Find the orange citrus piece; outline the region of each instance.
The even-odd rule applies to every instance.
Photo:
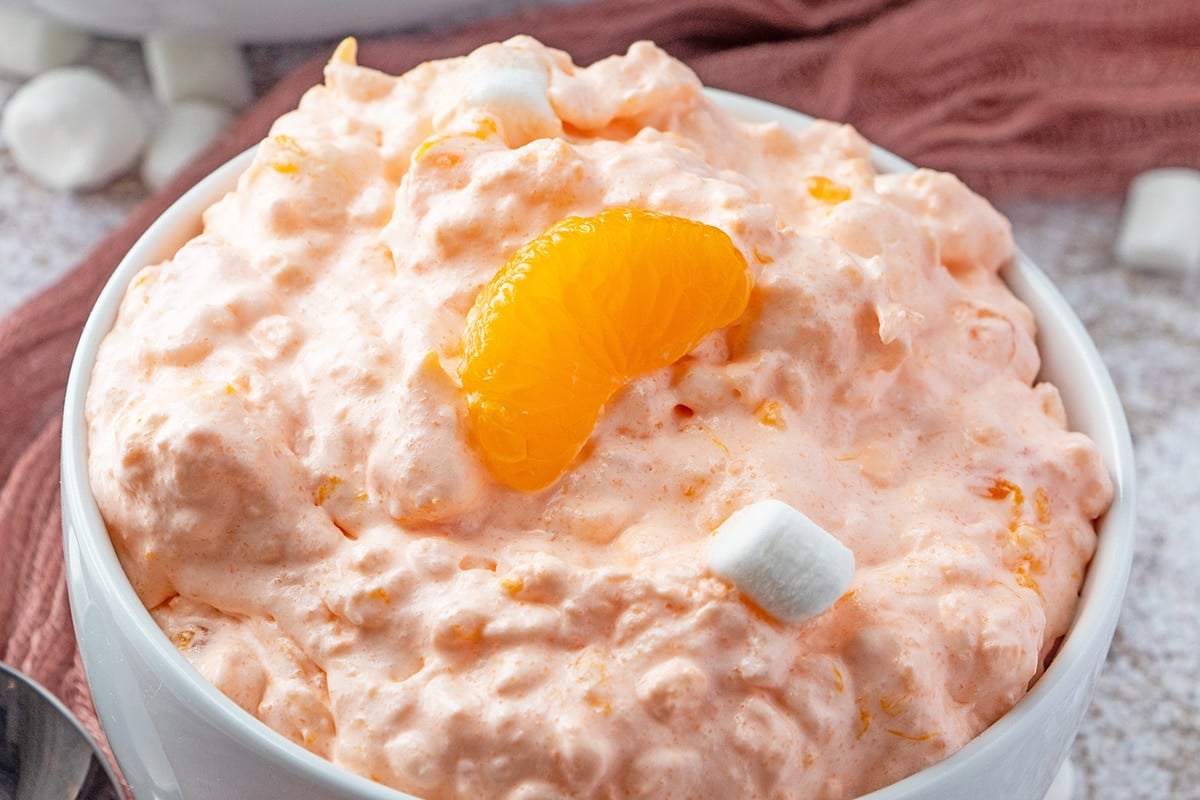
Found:
[[[752,282],[745,259],[722,230],[693,220],[641,210],[617,208],[589,218],[568,217],[517,251],[479,294],[468,317],[460,375],[476,440],[495,479],[512,488],[529,492],[548,486],[565,471],[589,438],[604,405],[629,379],[671,364],[693,350],[704,336],[735,321],[747,307]]]
[[[806,188],[811,197],[828,205],[836,205],[851,199],[851,188],[823,176],[813,176],[806,179]]]

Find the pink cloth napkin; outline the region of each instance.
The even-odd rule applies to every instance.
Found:
[[[691,65],[706,83],[855,124],[867,137],[920,164],[955,172],[982,193],[1117,193],[1142,168],[1167,165],[1200,166],[1200,3],[1190,0],[1009,0],[900,0],[601,0],[589,4],[530,11],[435,35],[405,35],[362,42],[359,61],[394,73],[427,59],[461,54],[483,43],[526,32],[567,51],[581,64],[624,50],[636,39],[652,39]],[[187,173],[147,200],[64,280],[0,322],[0,654],[1,658],[56,691],[93,732],[99,732],[75,646],[64,582],[58,485],[60,414],[67,370],[83,322],[103,283],[130,246],[160,212],[209,170],[264,136],[273,118],[296,105],[301,92],[321,79],[322,58],[300,67],[251,108]]]

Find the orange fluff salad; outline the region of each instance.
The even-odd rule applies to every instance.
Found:
[[[296,109],[278,120],[234,190],[204,213],[202,234],[134,278],[98,357],[87,400],[90,481],[124,569],[157,624],[208,681],[283,736],[349,770],[422,798],[721,798],[851,798],[916,772],[960,748],[1021,699],[1068,627],[1112,486],[1092,442],[1068,428],[1057,388],[1039,381],[1033,318],[997,275],[1015,251],[1007,221],[953,176],[932,171],[878,175],[865,140],[849,127],[820,121],[800,131],[737,120],[722,110],[689,69],[648,42],[588,67],[521,36],[393,77],[358,65],[349,39]],[[852,582],[828,609],[785,624],[710,569],[704,553],[714,531],[736,511],[765,499],[786,502],[853,552]]]

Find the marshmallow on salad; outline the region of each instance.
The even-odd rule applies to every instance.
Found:
[[[801,512],[779,500],[766,500],[741,508],[718,527],[707,549],[708,565],[714,574],[732,584],[770,615],[785,623],[797,623],[826,611],[849,589],[855,566],[853,553],[834,537]]]

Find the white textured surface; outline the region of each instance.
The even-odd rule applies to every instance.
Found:
[[[1140,489],[1138,550],[1121,624],[1075,749],[1079,796],[1095,800],[1147,798],[1200,799],[1200,624],[1200,479],[1200,324],[1200,280],[1182,275],[1138,272],[1117,266],[1111,254],[1120,212],[1120,198],[1097,200],[1047,201],[1022,200],[999,203],[1012,218],[1019,243],[1059,286],[1091,332],[1122,396],[1134,435]],[[73,195],[42,189],[16,172],[8,153],[0,152],[0,316],[63,274],[145,195],[136,178],[125,178],[96,193]],[[109,73],[148,107],[152,100],[137,46],[101,41],[85,61]],[[250,48],[246,54],[259,92],[319,45]],[[0,104],[7,100],[17,82],[0,78]]]

